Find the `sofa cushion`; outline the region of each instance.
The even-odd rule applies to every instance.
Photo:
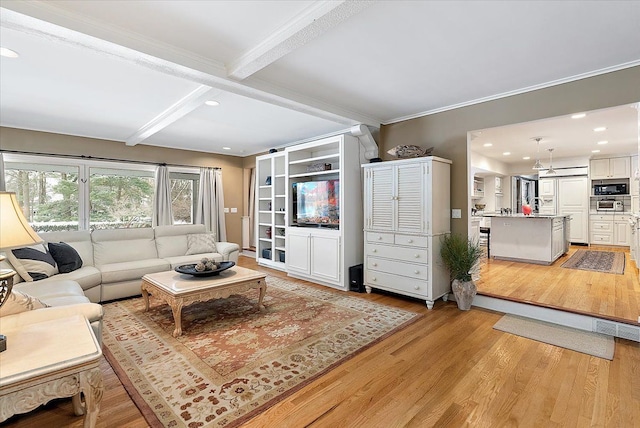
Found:
[[[26,282],[18,284],[14,286],[14,290],[33,296],[47,303],[51,299],[57,298],[63,296],[73,296],[82,298],[85,302],[89,300],[85,297],[82,289],[77,282],[70,280],[59,280],[55,281]]]
[[[103,284],[126,281],[130,280],[141,279],[144,274],[159,272],[170,270],[170,266],[168,262],[162,259],[148,259],[146,260],[140,260],[125,262],[106,264],[101,266],[102,282]]]
[[[56,275],[37,282],[42,283],[47,283],[57,281],[70,280],[78,283],[84,291],[85,290],[92,288],[101,284],[102,280],[101,272],[95,266],[84,266],[70,273],[65,273]]]
[[[93,231],[91,235],[94,246],[94,259],[95,265],[102,270],[102,266],[107,264],[154,259],[158,258],[154,237],[154,231],[150,228],[138,228],[134,229],[120,229],[98,230]]]
[[[58,273],[58,269],[55,261],[49,252],[48,248],[42,244],[32,246],[24,247],[11,250],[6,253],[8,259],[20,276],[26,281],[35,281],[47,278]]]
[[[64,242],[70,245],[77,251],[81,258],[84,266],[94,266],[93,247],[91,239],[91,231],[80,231],[76,230],[74,231],[41,232],[37,234],[46,242]]]
[[[27,311],[49,307],[49,306],[37,298],[17,290],[13,290],[5,302],[0,309],[0,317],[11,315]]]
[[[82,267],[82,259],[76,250],[71,246],[63,242],[57,243],[49,242],[48,245],[49,251],[58,266],[59,273],[68,273],[76,270]]]
[[[187,241],[188,247],[185,255],[203,254],[208,253],[213,253],[217,252],[215,242],[215,236],[212,234],[203,233],[205,234],[187,234]]]
[[[192,225],[188,225],[176,225],[158,226],[154,228],[154,232],[157,250],[159,258],[164,258],[178,256],[182,256],[186,254],[188,246],[187,241],[187,234],[195,234],[206,233],[206,227],[202,224],[196,224]]]

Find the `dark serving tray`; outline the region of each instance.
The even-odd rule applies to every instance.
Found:
[[[197,271],[195,269],[195,264],[188,264],[179,266],[175,268],[175,271],[180,273],[187,274],[195,276],[213,276],[217,275],[221,272],[234,266],[236,262],[230,261],[224,261],[219,263],[219,268],[213,270]]]

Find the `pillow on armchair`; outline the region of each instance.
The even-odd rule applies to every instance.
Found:
[[[44,303],[35,297],[23,293],[14,289],[11,292],[4,304],[0,308],[0,317],[2,317],[32,310],[46,308],[51,306]]]
[[[14,249],[6,252],[7,258],[18,274],[27,282],[36,281],[47,278],[59,273],[56,262],[45,245],[39,244],[37,245]]]

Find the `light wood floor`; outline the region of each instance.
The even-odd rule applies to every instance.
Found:
[[[363,298],[421,313],[423,317],[417,322],[358,355],[248,422],[247,427],[457,427],[465,426],[485,427],[631,427],[640,425],[640,343],[617,339],[614,361],[608,361],[508,334],[492,329],[502,314],[475,308],[467,312],[459,311],[454,302],[437,301],[433,311],[426,310],[424,302],[387,294],[357,295]],[[146,423],[107,363],[102,364],[106,385],[97,427],[145,427]],[[57,400],[40,409],[11,419],[5,427],[82,427],[82,418],[73,416],[70,400]],[[241,256],[239,265],[259,269],[251,259]],[[284,275],[276,271],[263,269],[274,275]]]
[[[640,283],[635,262],[631,261],[629,251],[620,247],[572,246],[568,253],[549,266],[490,259],[484,261],[481,270],[481,277],[477,284],[479,293],[526,303],[534,303],[541,306],[557,308],[581,314],[597,315],[607,319],[638,325],[638,318],[640,314]],[[603,250],[624,252],[626,257],[624,275],[611,274],[564,268],[560,267],[579,249]]]

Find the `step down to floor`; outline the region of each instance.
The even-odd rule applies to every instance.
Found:
[[[473,301],[473,306],[479,307],[505,313],[517,315],[587,331],[596,332],[633,341],[640,342],[640,326],[636,326],[586,315],[579,314],[517,302],[510,301],[482,295],[476,295]]]

